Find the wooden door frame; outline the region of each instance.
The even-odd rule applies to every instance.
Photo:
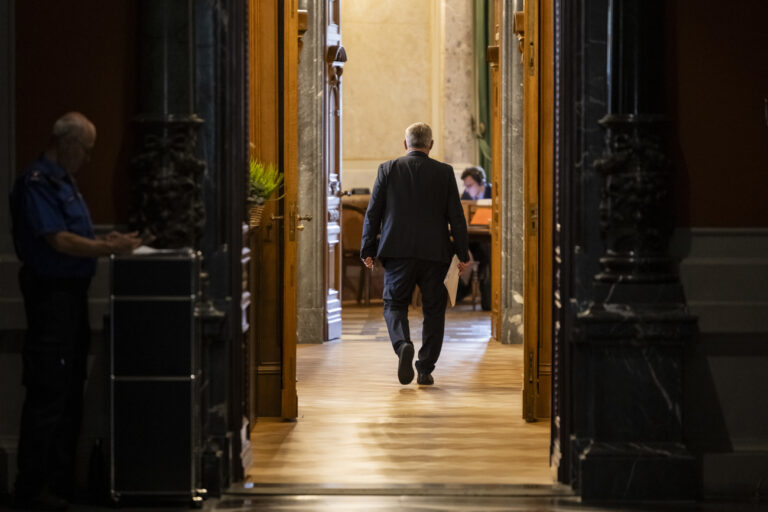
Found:
[[[539,62],[538,48],[539,40],[538,8],[540,0],[526,0],[524,11],[523,82],[524,92],[524,127],[524,199],[525,203],[524,274],[524,359],[523,405],[522,417],[528,421],[535,421],[535,395],[533,391],[535,384],[536,349],[538,344],[539,326],[538,306],[539,302],[539,160],[538,118]]]
[[[282,74],[281,102],[282,148],[281,157],[284,175],[283,193],[285,194],[283,216],[284,255],[283,264],[283,333],[282,356],[282,389],[281,416],[285,419],[295,419],[298,415],[298,401],[296,384],[297,334],[297,315],[298,307],[296,291],[296,283],[298,252],[297,244],[299,233],[296,226],[299,222],[298,197],[298,7],[296,0],[283,1],[281,54]]]
[[[553,264],[554,250],[553,245],[554,183],[554,33],[553,0],[541,0],[539,13],[540,19],[539,47],[540,51],[539,74],[540,78],[539,113],[539,232],[539,300],[538,304],[539,316],[539,338],[537,362],[537,395],[535,412],[537,419],[549,418],[551,406],[552,358],[552,330]]]
[[[489,80],[490,87],[491,135],[491,182],[492,204],[491,239],[491,339],[499,341],[502,333],[501,288],[502,228],[501,224],[502,178],[502,156],[501,139],[502,124],[501,105],[502,73],[501,42],[503,22],[503,9],[502,0],[492,0],[492,12],[493,28],[487,51],[487,60],[490,67]]]
[[[523,52],[524,100],[524,194],[525,201],[524,283],[524,356],[523,417],[528,422],[549,417],[551,401],[552,296],[553,260],[553,216],[554,176],[553,172],[554,138],[553,82],[554,78],[554,21],[552,0],[527,0],[524,14],[525,36]]]

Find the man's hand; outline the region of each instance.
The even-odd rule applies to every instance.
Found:
[[[123,234],[112,231],[106,238],[107,245],[111,253],[122,255],[130,255],[135,249],[141,245],[142,241],[137,232]]]
[[[457,265],[458,269],[460,273],[464,271],[470,264],[470,261],[465,262],[461,262],[461,260]]]
[[[98,238],[100,238],[108,241],[116,239],[120,237],[125,236],[117,231],[113,231],[109,233]],[[127,233],[126,235],[137,236],[138,232]]]
[[[123,255],[132,253],[141,243],[141,239],[138,238],[135,233],[123,234],[113,232],[105,236],[95,240],[66,231],[62,231],[56,233],[45,235],[45,239],[51,246],[56,251],[73,256],[80,257],[90,257],[92,258],[117,254]]]
[[[368,268],[368,269],[373,270],[374,265],[373,258],[369,257],[368,257],[363,260],[364,265]]]

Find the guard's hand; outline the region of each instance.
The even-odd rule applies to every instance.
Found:
[[[135,249],[141,245],[142,241],[137,235],[137,233],[120,234],[120,233],[113,232],[108,235],[107,242],[111,252],[121,255],[130,255]]]
[[[458,262],[457,266],[460,273],[464,271],[470,264],[470,262],[469,261],[465,262],[460,262],[462,261]]]
[[[130,236],[134,237],[138,236],[138,232],[136,231],[129,233],[123,234],[116,231],[112,231],[105,236],[104,239],[109,241],[110,240],[114,240],[123,236]]]
[[[373,258],[369,257],[368,257],[363,260],[364,265],[368,268],[368,269],[373,270],[374,264]]]

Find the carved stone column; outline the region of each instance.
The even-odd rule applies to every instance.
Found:
[[[608,94],[608,114],[599,122],[606,130],[606,156],[595,163],[595,167],[605,178],[600,211],[602,235],[607,251],[600,261],[603,270],[596,278],[602,282],[671,282],[677,279],[667,248],[673,227],[671,196],[670,164],[664,145],[664,137],[667,129],[662,105],[663,83],[663,3],[656,0],[644,3],[633,0],[612,0],[609,5]]]
[[[323,337],[326,291],[324,287],[324,260],[321,256],[325,250],[324,236],[325,202],[326,188],[323,167],[325,156],[323,111],[324,107],[325,54],[324,23],[325,0],[300,0],[299,7],[308,11],[308,31],[304,34],[299,66],[299,138],[302,142],[299,146],[299,211],[309,213],[318,221],[307,223],[298,248],[297,283],[302,293],[298,293],[297,338],[298,343],[323,343]]]
[[[156,237],[154,246],[163,248],[198,247],[203,230],[205,217],[201,186],[205,163],[196,157],[196,131],[202,120],[194,113],[194,69],[193,0],[140,0],[138,8],[138,29],[139,55],[137,85],[139,89],[138,112],[135,122],[139,150],[132,162],[134,177],[134,198],[130,221],[133,228]]]
[[[667,247],[672,230],[671,169],[665,146],[666,128],[663,113],[663,3],[659,0],[609,0],[608,21],[607,85],[608,113],[600,122],[607,134],[604,156],[593,163],[603,182],[599,207],[601,233],[606,252],[599,259],[601,269],[594,277],[591,302],[576,315],[573,337],[573,422],[575,434],[572,440],[574,485],[585,500],[688,499],[695,497],[696,475],[694,459],[683,444],[682,362],[684,346],[695,333],[696,319],[688,313],[681,285]]]
[[[505,26],[502,31],[502,78],[502,97],[506,98],[502,103],[501,111],[502,121],[501,137],[502,141],[502,170],[503,174],[501,196],[502,237],[501,280],[501,343],[523,343],[524,234],[523,181],[523,75],[522,62],[514,27],[515,13],[523,10],[522,0],[513,2],[504,2],[504,19]]]

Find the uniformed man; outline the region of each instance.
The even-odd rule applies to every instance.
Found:
[[[121,234],[114,232],[102,238],[95,237],[89,211],[72,177],[89,159],[95,143],[96,131],[94,125],[81,113],[71,112],[55,122],[50,142],[43,154],[18,177],[11,194],[13,236],[21,265],[19,281],[25,305],[27,328],[23,350],[23,382],[26,388],[18,450],[18,472],[15,491],[15,503],[21,509],[64,510],[72,493],[75,452],[81,422],[83,386],[86,375],[86,361],[90,338],[87,291],[96,266],[96,258],[114,253],[129,254],[141,243],[136,234]]]

